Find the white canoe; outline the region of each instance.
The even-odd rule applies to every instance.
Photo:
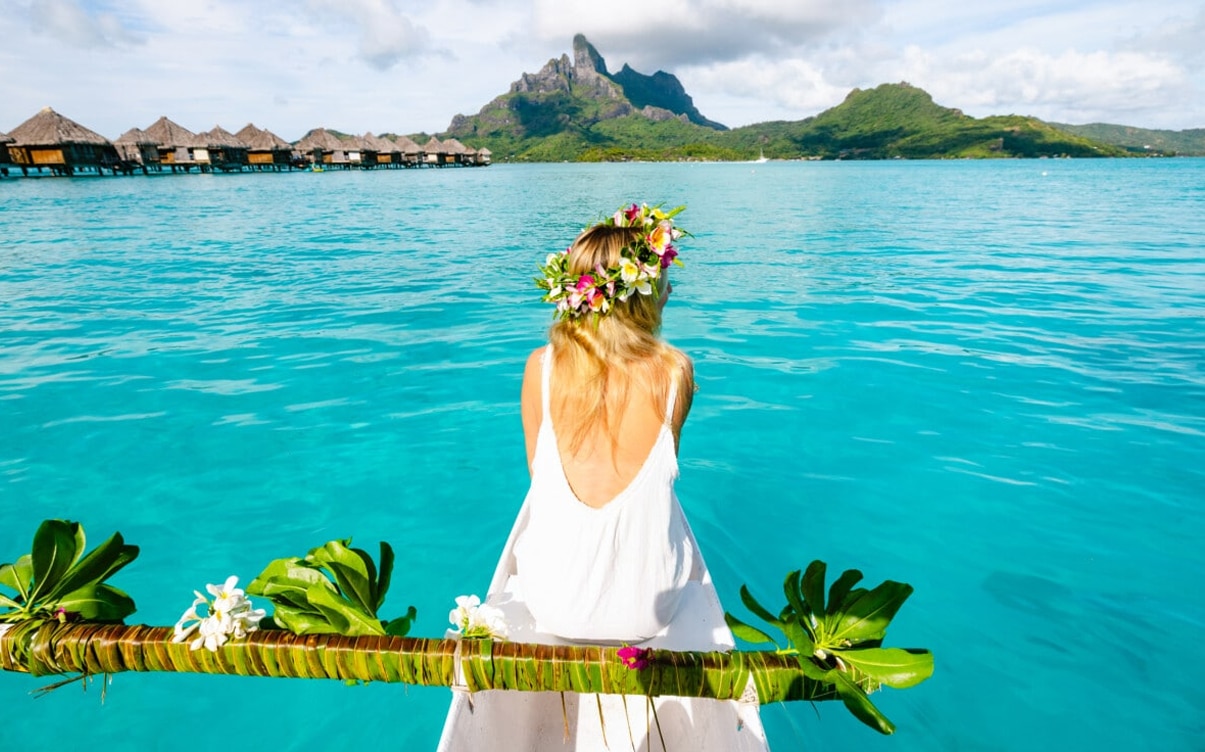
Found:
[[[740,701],[669,697],[654,698],[656,721],[646,697],[548,692],[526,692],[491,690],[471,694],[462,688],[454,690],[438,748],[439,752],[466,752],[485,750],[548,752],[622,750],[649,752],[662,749],[662,738],[671,752],[769,752],[752,683]],[[734,639],[725,623],[719,599],[692,532],[686,524],[695,552],[690,578],[673,621],[664,631],[640,646],[683,651],[732,650]],[[511,640],[530,643],[567,644],[566,640],[534,630],[534,621],[524,604],[516,597],[514,543],[527,524],[529,511],[525,503],[515,522],[491,582],[487,602],[504,610]]]

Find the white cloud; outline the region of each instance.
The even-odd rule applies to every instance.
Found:
[[[756,56],[742,60],[683,70],[680,76],[698,105],[700,99],[717,102],[716,108],[702,109],[704,115],[733,127],[750,124],[746,114],[753,106],[763,110],[767,102],[774,105],[774,119],[801,119],[837,104],[847,95],[850,88],[828,80],[823,70],[808,61],[797,59],[775,61]]]
[[[535,33],[543,39],[570,39],[574,33],[584,33],[608,60],[608,67],[618,68],[624,61],[645,72],[744,59],[752,55],[799,50],[824,43],[834,36],[857,34],[860,28],[880,15],[875,0],[852,0],[839,4],[823,0],[647,0],[623,0],[613,3],[600,3],[595,0],[533,0]]]
[[[34,32],[54,38],[72,47],[92,48],[124,46],[141,43],[142,37],[126,28],[116,14],[87,9],[76,0],[33,0],[28,9],[29,26]]]
[[[1191,91],[1193,86],[1185,70],[1163,57],[1135,52],[1082,52],[1072,49],[1055,54],[1025,47],[998,56],[979,51],[945,59],[913,47],[905,55],[905,78],[930,92],[940,104],[955,106],[977,116],[992,114],[1027,114],[1047,119],[1077,122],[1132,117],[1173,105]]]
[[[319,22],[353,27],[358,34],[357,53],[360,58],[378,70],[386,70],[395,66],[399,61],[431,52],[431,39],[429,31],[404,14],[395,0],[307,0],[306,7],[313,12]]]
[[[291,139],[320,124],[351,132],[442,130],[456,113],[473,114],[520,76],[569,51],[573,33],[585,33],[616,71],[625,62],[645,74],[664,69],[678,76],[703,115],[734,127],[774,119],[799,120],[839,103],[852,88],[906,80],[929,91],[940,104],[980,116],[1013,112],[1064,122],[1104,121],[1146,127],[1191,128],[1205,125],[1205,12],[1199,0],[1076,0],[1015,0],[1006,5],[949,0],[695,0],[619,0],[611,4],[590,0],[249,0],[0,0],[0,79],[5,80],[5,131],[47,104],[110,138],[165,114],[192,129],[207,129],[217,122],[233,130],[250,119]]]

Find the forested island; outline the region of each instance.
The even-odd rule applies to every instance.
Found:
[[[456,115],[443,137],[465,138],[490,149],[496,161],[714,160],[742,161],[764,156],[771,159],[925,159],[963,158],[1169,156],[1179,154],[1205,154],[1205,129],[1185,131],[1149,131],[1121,126],[1066,126],[1018,115],[975,118],[935,103],[928,93],[906,83],[884,84],[869,90],[854,89],[841,104],[805,120],[768,122],[730,129],[701,115],[675,75],[659,71],[650,77],[625,66],[612,74],[598,51],[580,34],[574,38],[574,55],[551,60],[536,74],[525,73],[503,94],[471,116]]]

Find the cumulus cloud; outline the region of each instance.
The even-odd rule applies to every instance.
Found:
[[[1172,15],[1162,20],[1151,28],[1127,41],[1125,48],[1138,51],[1164,55],[1188,67],[1199,69],[1205,65],[1205,45],[1201,44],[1205,36],[1205,7],[1194,16]]]
[[[1128,51],[1103,51],[1081,52],[1073,49],[1054,53],[1024,47],[1004,54],[967,53],[948,60],[911,46],[905,56],[905,77],[931,92],[938,101],[982,114],[1028,114],[1044,118],[1080,121],[1117,117],[1126,113],[1138,113],[1169,107],[1192,89],[1187,71],[1162,56]]]
[[[757,55],[747,59],[683,70],[681,76],[697,99],[709,99],[718,96],[732,101],[725,110],[731,112],[742,100],[747,107],[772,101],[787,119],[799,119],[840,103],[850,88],[829,80],[824,71],[810,62],[801,59],[771,60]],[[749,124],[746,118],[727,123],[736,126]],[[709,117],[718,117],[707,112]]]
[[[321,22],[355,27],[358,33],[357,55],[377,70],[387,70],[402,60],[431,52],[431,39],[427,28],[417,24],[403,13],[396,0],[308,0],[306,5]]]
[[[34,0],[28,8],[30,26],[34,32],[52,37],[73,47],[116,47],[137,44],[143,41],[140,35],[126,28],[119,17],[112,13],[100,12],[94,8],[86,8],[77,0]]]
[[[1126,39],[1115,22],[1122,11],[1110,4],[1072,11],[1039,3],[1010,20],[1011,33],[1001,31],[1001,18],[977,6],[958,13],[950,0],[919,0],[908,6],[913,14],[893,5],[882,21],[860,31],[835,25],[793,48],[775,48],[730,59],[702,61],[675,69],[705,115],[730,125],[743,125],[762,119],[800,119],[840,103],[852,88],[870,88],[881,83],[907,81],[927,90],[940,105],[962,109],[975,116],[1016,113],[1063,122],[1102,121],[1154,127],[1199,127],[1205,106],[1193,104],[1202,101],[1205,24],[1205,11],[1173,9],[1164,18],[1152,13],[1142,16],[1147,25]],[[944,30],[937,17],[954,19],[957,31]]]
[[[865,24],[880,15],[874,0],[852,0],[839,4],[823,0],[656,0],[623,0],[611,3],[599,3],[594,0],[534,0],[533,15],[536,33],[543,39],[567,39],[577,32],[585,33],[610,62],[611,58],[648,71],[739,60],[755,54],[769,54],[819,45],[836,36],[856,33]]]

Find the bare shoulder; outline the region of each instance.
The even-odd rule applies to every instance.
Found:
[[[667,345],[671,361],[678,370],[679,389],[689,387],[693,392],[694,380],[694,367],[693,362],[687,354],[680,350],[672,346]]]
[[[523,379],[523,390],[524,403],[530,399],[538,397],[541,384],[543,358],[546,348],[540,346],[530,353],[526,361]]]
[[[526,361],[525,370],[525,378],[529,377],[533,372],[538,375],[541,371],[544,353],[546,352],[546,346],[542,346],[533,350],[529,355]]]

